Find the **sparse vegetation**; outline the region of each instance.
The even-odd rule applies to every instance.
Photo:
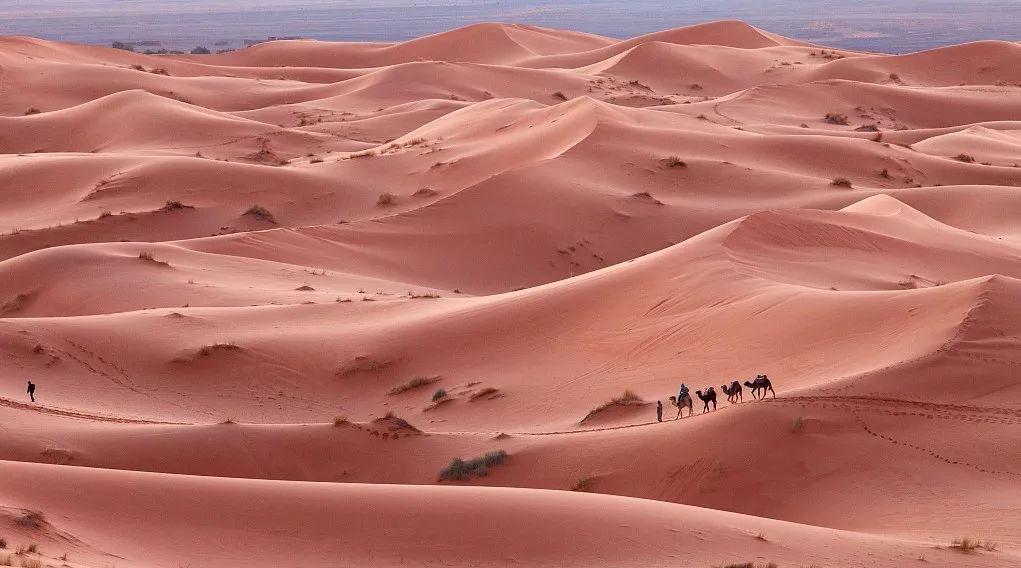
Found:
[[[994,542],[977,540],[969,538],[956,538],[949,547],[964,552],[973,552],[977,550],[984,550],[990,552],[996,551],[998,548],[998,544]]]
[[[485,477],[489,472],[489,468],[504,463],[509,455],[503,450],[488,452],[483,456],[466,461],[459,457],[454,458],[447,467],[440,471],[438,478],[439,481],[451,480],[465,480],[472,476]]]
[[[190,53],[192,54],[196,54],[207,55],[211,53],[209,49],[203,46],[198,46],[194,48],[193,48]]]
[[[238,351],[242,348],[233,342],[228,342],[226,343],[218,343],[202,346],[197,352],[197,356],[202,357],[207,357],[219,351]]]
[[[708,117],[704,114],[700,114],[696,116],[697,119],[702,120],[708,120]]]
[[[852,183],[849,179],[842,177],[838,177],[831,180],[831,185],[841,187],[852,188]]]
[[[396,204],[396,197],[393,193],[385,192],[380,194],[377,200],[377,206],[391,206]]]
[[[168,212],[186,209],[194,209],[194,206],[186,205],[179,201],[173,200],[168,200],[158,211],[164,212]]]
[[[413,197],[429,197],[434,196],[438,193],[437,191],[427,187],[419,189],[413,193]]]
[[[473,402],[479,400],[483,398],[490,398],[499,393],[499,389],[494,387],[486,387],[472,394],[469,398],[469,402]]]
[[[139,252],[138,259],[145,261],[161,266],[169,266],[168,262],[155,259],[152,253],[148,251]]]
[[[390,431],[399,430],[410,430],[416,432],[421,432],[406,420],[398,416],[391,410],[386,413],[383,417],[373,420],[373,424],[378,425],[387,425]]]
[[[556,92],[552,94],[553,98],[558,99],[562,101],[564,101],[568,100],[568,98],[563,92],[559,91]]]
[[[975,158],[969,154],[961,153],[953,157],[955,160],[966,163],[971,163],[975,162]]]
[[[337,427],[342,426],[349,423],[348,417],[339,415],[333,419],[333,426]]]
[[[434,392],[431,401],[436,402],[447,398],[448,394],[444,389],[440,388]]]
[[[666,158],[660,160],[661,166],[665,168],[674,168],[681,167],[679,168],[687,167],[687,164],[676,155],[673,155]]]
[[[849,123],[847,115],[838,113],[826,113],[824,118],[825,122],[832,124],[839,125],[848,125]]]
[[[297,291],[315,291],[315,288],[312,287],[308,285],[303,285],[294,289]]]
[[[119,49],[127,51],[134,52],[135,51],[133,46],[119,41],[113,41],[110,46],[115,49]]]
[[[888,170],[889,169],[884,168],[879,174],[881,178],[882,177],[886,179],[891,179],[892,177]]]
[[[581,492],[591,492],[594,484],[594,479],[590,476],[586,475],[579,478],[572,487],[570,491]]]
[[[248,216],[271,223],[276,223],[274,215],[266,208],[257,204],[248,208],[243,214],[244,216]]]
[[[309,163],[312,164],[321,163],[325,160],[319,157],[314,157],[310,159]]]
[[[31,107],[25,111],[24,115],[32,115],[41,113],[41,111],[35,107]]]
[[[616,406],[638,406],[648,404],[638,395],[629,389],[624,391],[620,396],[615,397],[590,411],[581,422],[585,422],[599,413]]]
[[[34,553],[32,554],[38,553],[38,544],[34,543],[31,543],[28,547],[27,551],[30,553]]]
[[[5,538],[1,537],[0,538],[0,550],[7,549],[8,544]]]
[[[393,396],[401,394],[405,392],[435,383],[441,380],[439,376],[428,377],[424,376],[416,376],[407,382],[396,386],[387,391],[388,395]]]
[[[430,293],[424,294],[418,294],[414,292],[409,290],[407,294],[409,298],[414,299],[434,299],[441,297],[437,294]]]

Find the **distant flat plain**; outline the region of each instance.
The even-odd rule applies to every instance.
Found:
[[[784,0],[773,2],[738,0],[709,2],[688,0],[601,0],[590,1],[478,0],[356,0],[341,2],[326,0],[252,0],[241,4],[232,0],[165,0],[157,3],[146,0],[0,0],[0,35],[22,35],[92,44],[150,41],[168,49],[189,49],[197,44],[219,49],[240,47],[245,39],[298,36],[325,40],[399,41],[478,22],[500,21],[579,30],[620,38],[717,19],[740,19],[758,27],[790,37],[848,49],[900,53],[983,39],[1021,40],[1016,22],[1021,22],[1021,0],[885,1]]]

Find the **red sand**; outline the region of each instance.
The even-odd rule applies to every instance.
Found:
[[[736,22],[718,22],[625,40],[517,25],[477,25],[394,45],[280,41],[222,55],[159,57],[17,37],[0,38],[0,532],[18,564],[17,547],[38,543],[43,565],[100,566],[720,566],[741,562],[787,566],[1009,566],[1021,563],[1021,381],[1021,229],[1021,45],[983,42],[899,56],[842,52],[789,40]],[[718,411],[678,421],[654,423],[654,401],[675,393],[679,383],[718,389]],[[510,455],[483,477],[437,482],[450,460],[503,449]],[[766,372],[779,396],[731,406],[718,387]],[[586,415],[628,388],[644,400]],[[983,543],[971,552],[950,546],[961,537]],[[23,392],[27,378],[40,386],[34,405]],[[416,375],[428,384],[397,393]],[[382,417],[391,410],[413,427]]]

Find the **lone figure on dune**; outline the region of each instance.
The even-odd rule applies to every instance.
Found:
[[[34,395],[36,389],[36,385],[29,380],[27,384],[28,384],[27,388],[27,392],[29,395],[32,402],[35,402]]]

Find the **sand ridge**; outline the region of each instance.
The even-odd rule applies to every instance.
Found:
[[[721,566],[741,562],[787,566],[1009,566],[1021,562],[1018,429],[1021,425],[1019,300],[1021,296],[1021,77],[1021,47],[1011,42],[979,42],[898,56],[835,50],[782,37],[733,20],[623,39],[513,24],[479,24],[399,43],[270,42],[218,55],[152,56],[22,37],[0,37],[0,535],[14,548],[38,542],[43,565],[100,566],[405,566]],[[678,420],[666,399],[681,383],[718,392],[717,410]],[[720,386],[769,374],[778,396],[730,404]],[[454,457],[480,459],[466,475],[441,476]],[[983,545],[967,552],[951,545],[965,536]],[[22,393],[29,378],[39,386],[35,405]],[[655,422],[655,400],[666,403],[664,423]]]

